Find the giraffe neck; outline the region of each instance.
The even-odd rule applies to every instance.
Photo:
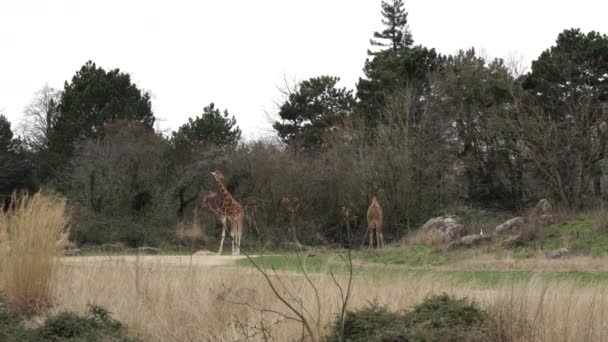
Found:
[[[222,182],[216,179],[216,182],[219,189],[220,193],[222,197],[223,202],[225,203],[228,201],[234,201],[234,200],[228,191],[225,187]]]

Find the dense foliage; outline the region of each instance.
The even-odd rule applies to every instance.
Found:
[[[343,118],[350,112],[354,103],[353,93],[345,88],[336,88],[339,77],[322,76],[301,82],[296,90],[289,94],[287,101],[281,105],[279,115],[282,121],[274,123],[274,127],[281,138],[288,144],[305,148],[312,148],[321,146],[326,135],[330,129],[338,125]]]
[[[333,335],[327,340],[332,341],[393,341],[489,341],[489,316],[477,304],[466,299],[456,299],[444,294],[428,297],[409,312],[394,312],[385,307],[373,302],[367,307],[354,311],[347,312],[344,328],[344,334],[343,339],[339,339],[338,321],[334,325]]]

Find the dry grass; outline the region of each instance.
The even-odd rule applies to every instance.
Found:
[[[58,289],[59,310],[67,309],[82,313],[90,302],[107,307],[119,319],[127,324],[131,333],[156,341],[261,341],[263,334],[271,333],[277,341],[298,339],[303,331],[299,324],[283,319],[269,311],[262,312],[251,307],[259,307],[284,312],[284,307],[272,293],[261,276],[249,267],[236,268],[216,267],[182,267],[150,263],[126,262],[115,258],[111,261],[62,265]],[[486,288],[449,280],[444,277],[403,275],[386,277],[358,275],[355,280],[350,309],[366,305],[374,298],[394,309],[407,309],[421,302],[427,295],[445,292],[458,297],[474,298],[495,317],[492,341],[605,341],[608,334],[608,287],[602,284],[583,285],[569,281],[553,282],[535,277],[528,282],[514,283],[497,288]],[[321,291],[321,320],[325,329],[340,308],[339,294],[328,273],[314,275],[312,279]],[[291,291],[308,303],[316,301],[314,294],[305,283],[302,276],[292,273],[283,273],[285,287],[283,291]]]
[[[66,202],[64,198],[38,193],[32,196],[24,195],[20,197],[13,196],[11,208],[5,212],[0,211],[0,237],[4,242],[4,255],[1,263],[2,278],[0,282],[0,287],[5,293],[10,304],[18,311],[27,316],[35,315],[52,306],[53,281],[57,268],[57,259],[63,243],[67,241],[67,235],[65,231],[68,221],[66,214]]]
[[[407,238],[406,237],[405,244],[416,245],[423,245],[431,247],[436,247],[444,245],[447,241],[446,235],[437,230],[430,230],[426,231],[418,230],[413,237]]]

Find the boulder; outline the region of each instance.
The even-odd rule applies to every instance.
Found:
[[[150,247],[144,246],[145,247],[141,247],[137,248],[137,252],[140,254],[149,255],[154,255],[159,254],[160,250],[157,248]]]
[[[81,250],[77,248],[72,248],[74,249],[66,249],[63,251],[63,255],[66,256],[80,256],[81,254]]]
[[[438,231],[444,234],[448,242],[450,242],[458,240],[464,227],[458,220],[457,218],[453,216],[447,215],[429,219],[421,228],[422,231],[427,232],[434,231],[432,230]]]
[[[566,255],[570,252],[568,248],[563,247],[549,252],[545,255],[549,258],[555,259],[556,258],[560,258]]]
[[[456,240],[451,242],[450,242],[445,249],[445,250],[450,251],[459,249],[464,246],[460,240]]]
[[[514,217],[502,223],[497,226],[496,225],[495,231],[498,233],[509,234],[519,230],[520,227],[523,226],[524,222],[524,218],[522,217]]]
[[[472,235],[467,235],[461,238],[460,241],[463,246],[467,247],[471,247],[480,244],[481,242],[488,241],[492,238],[488,235],[470,234]]]
[[[517,235],[511,236],[500,243],[501,247],[508,249],[512,249],[512,248],[524,245],[524,242],[521,233]]]

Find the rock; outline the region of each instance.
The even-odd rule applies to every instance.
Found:
[[[66,256],[80,256],[81,254],[81,250],[77,248],[72,248],[74,249],[66,249],[63,251],[63,255]]]
[[[460,223],[456,217],[447,215],[429,219],[421,228],[422,231],[427,232],[435,230],[440,232],[444,234],[448,242],[451,242],[459,239],[464,226]]]
[[[539,216],[540,217],[544,215],[551,215],[552,213],[552,206],[548,200],[546,199],[541,199],[537,204],[534,210],[535,215]]]
[[[515,217],[508,220],[497,226],[496,225],[495,231],[498,233],[502,233],[507,234],[512,233],[520,228],[524,223],[524,218],[522,217]]]
[[[448,251],[450,251],[460,249],[463,245],[461,241],[458,240],[450,242],[447,246],[446,249]]]
[[[159,254],[160,250],[157,248],[150,247],[144,246],[145,247],[141,247],[137,248],[137,252],[141,254],[148,255],[155,255]]]
[[[517,235],[511,236],[505,240],[500,243],[501,247],[508,249],[524,245],[524,244],[521,233]]]
[[[463,246],[470,247],[477,245],[482,242],[485,241],[489,241],[492,237],[488,235],[470,234],[472,235],[467,235],[463,237],[462,237],[460,241]]]
[[[563,247],[549,252],[545,255],[549,258],[555,259],[556,258],[560,258],[566,255],[570,252],[568,248]]]
[[[214,255],[217,253],[210,252],[212,251],[203,250],[199,250],[192,255],[195,256],[205,256]]]

